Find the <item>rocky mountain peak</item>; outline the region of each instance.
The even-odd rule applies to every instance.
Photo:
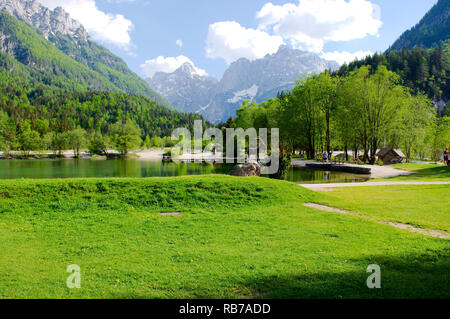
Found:
[[[68,35],[74,38],[74,39],[88,41],[88,33],[80,23],[70,17],[68,13],[64,11],[61,7],[58,7],[53,10],[43,6],[36,0],[0,0],[0,10],[6,12],[30,25],[34,26],[41,34],[44,38],[49,39],[49,37],[57,34]]]
[[[197,75],[197,72],[192,64],[188,62],[186,62],[178,68],[175,72],[175,73],[188,75],[188,76],[192,77],[195,75]]]
[[[199,76],[192,64],[186,63],[173,73],[158,73],[152,78],[147,80],[152,87],[165,97],[175,106],[184,112],[198,112],[212,122],[224,121],[231,116],[235,116],[235,112],[242,104],[244,100],[261,102],[276,96],[278,92],[293,89],[300,75],[307,73],[319,73],[328,69],[335,70],[339,68],[339,64],[333,61],[328,61],[311,52],[292,49],[283,44],[275,54],[267,54],[264,58],[250,61],[246,58],[241,58],[231,64],[224,74],[220,82],[209,77]]]

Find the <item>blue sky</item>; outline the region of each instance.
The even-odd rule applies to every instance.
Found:
[[[328,59],[335,59],[342,62],[367,53],[386,50],[402,32],[416,24],[438,0],[275,0],[269,1],[249,0],[59,0],[40,0],[43,4],[51,7],[62,6],[76,19],[85,25],[94,40],[100,42],[113,52],[123,58],[134,71],[143,77],[150,76],[157,71],[169,72],[186,61],[192,62],[197,68],[198,73],[220,78],[229,64],[240,57],[254,59],[276,51],[281,43],[300,49],[312,51]]]

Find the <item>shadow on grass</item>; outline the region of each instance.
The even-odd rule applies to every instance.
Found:
[[[425,178],[432,178],[430,179],[437,178],[435,179],[442,178],[450,178],[450,166],[438,166],[440,167],[427,168],[416,170],[414,174],[401,176],[402,179],[406,179]]]
[[[348,266],[354,271],[334,272],[322,272],[299,274],[281,275],[250,279],[245,285],[255,292],[255,296],[261,298],[324,298],[328,299],[353,298],[387,298],[391,299],[402,298],[450,298],[450,259],[448,249],[445,254],[397,257],[377,256],[365,259],[367,263],[362,263],[362,260],[347,260]],[[366,273],[368,264],[378,264],[381,269],[381,289],[368,289],[366,282],[371,273]],[[360,270],[353,270],[360,267]]]
[[[218,292],[212,283],[218,278],[211,278],[209,286],[197,285],[195,288],[186,284],[179,288],[170,288],[175,295],[179,293],[200,299],[211,298],[234,298],[315,299],[378,299],[382,298],[395,299],[399,298],[414,299],[437,298],[437,299],[450,298],[450,256],[448,248],[441,251],[434,251],[424,255],[412,255],[401,257],[377,256],[346,260],[330,260],[330,264],[336,264],[336,272],[321,271],[317,269],[299,270],[298,273],[283,273],[266,276],[250,275],[237,282],[230,282],[226,290]],[[368,289],[366,282],[369,274],[366,270],[369,264],[378,264],[381,269],[381,289]],[[149,295],[143,294],[138,295],[132,293],[118,295],[114,298],[136,298],[140,299],[153,298]],[[350,270],[339,270],[343,268]]]

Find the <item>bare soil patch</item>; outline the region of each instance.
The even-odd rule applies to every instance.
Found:
[[[395,222],[386,221],[382,221],[376,220],[368,216],[364,216],[357,214],[344,210],[328,206],[312,203],[305,203],[304,206],[324,211],[340,213],[341,214],[356,216],[361,217],[367,219],[373,220],[381,224],[388,225],[400,229],[405,230],[416,233],[437,238],[450,239],[450,233],[443,231],[430,229],[426,229],[415,227],[411,225]]]

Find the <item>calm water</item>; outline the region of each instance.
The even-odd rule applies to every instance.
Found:
[[[41,160],[0,160],[0,179],[35,178],[66,178],[89,177],[153,177],[191,175],[214,174],[228,174],[231,167],[226,165],[198,164],[186,164],[164,163],[157,161],[131,159],[101,160],[77,159],[43,159]],[[316,171],[304,168],[292,168],[285,179],[290,181],[308,183],[341,182],[350,182],[361,181],[367,179],[363,176],[345,173],[335,172]]]

